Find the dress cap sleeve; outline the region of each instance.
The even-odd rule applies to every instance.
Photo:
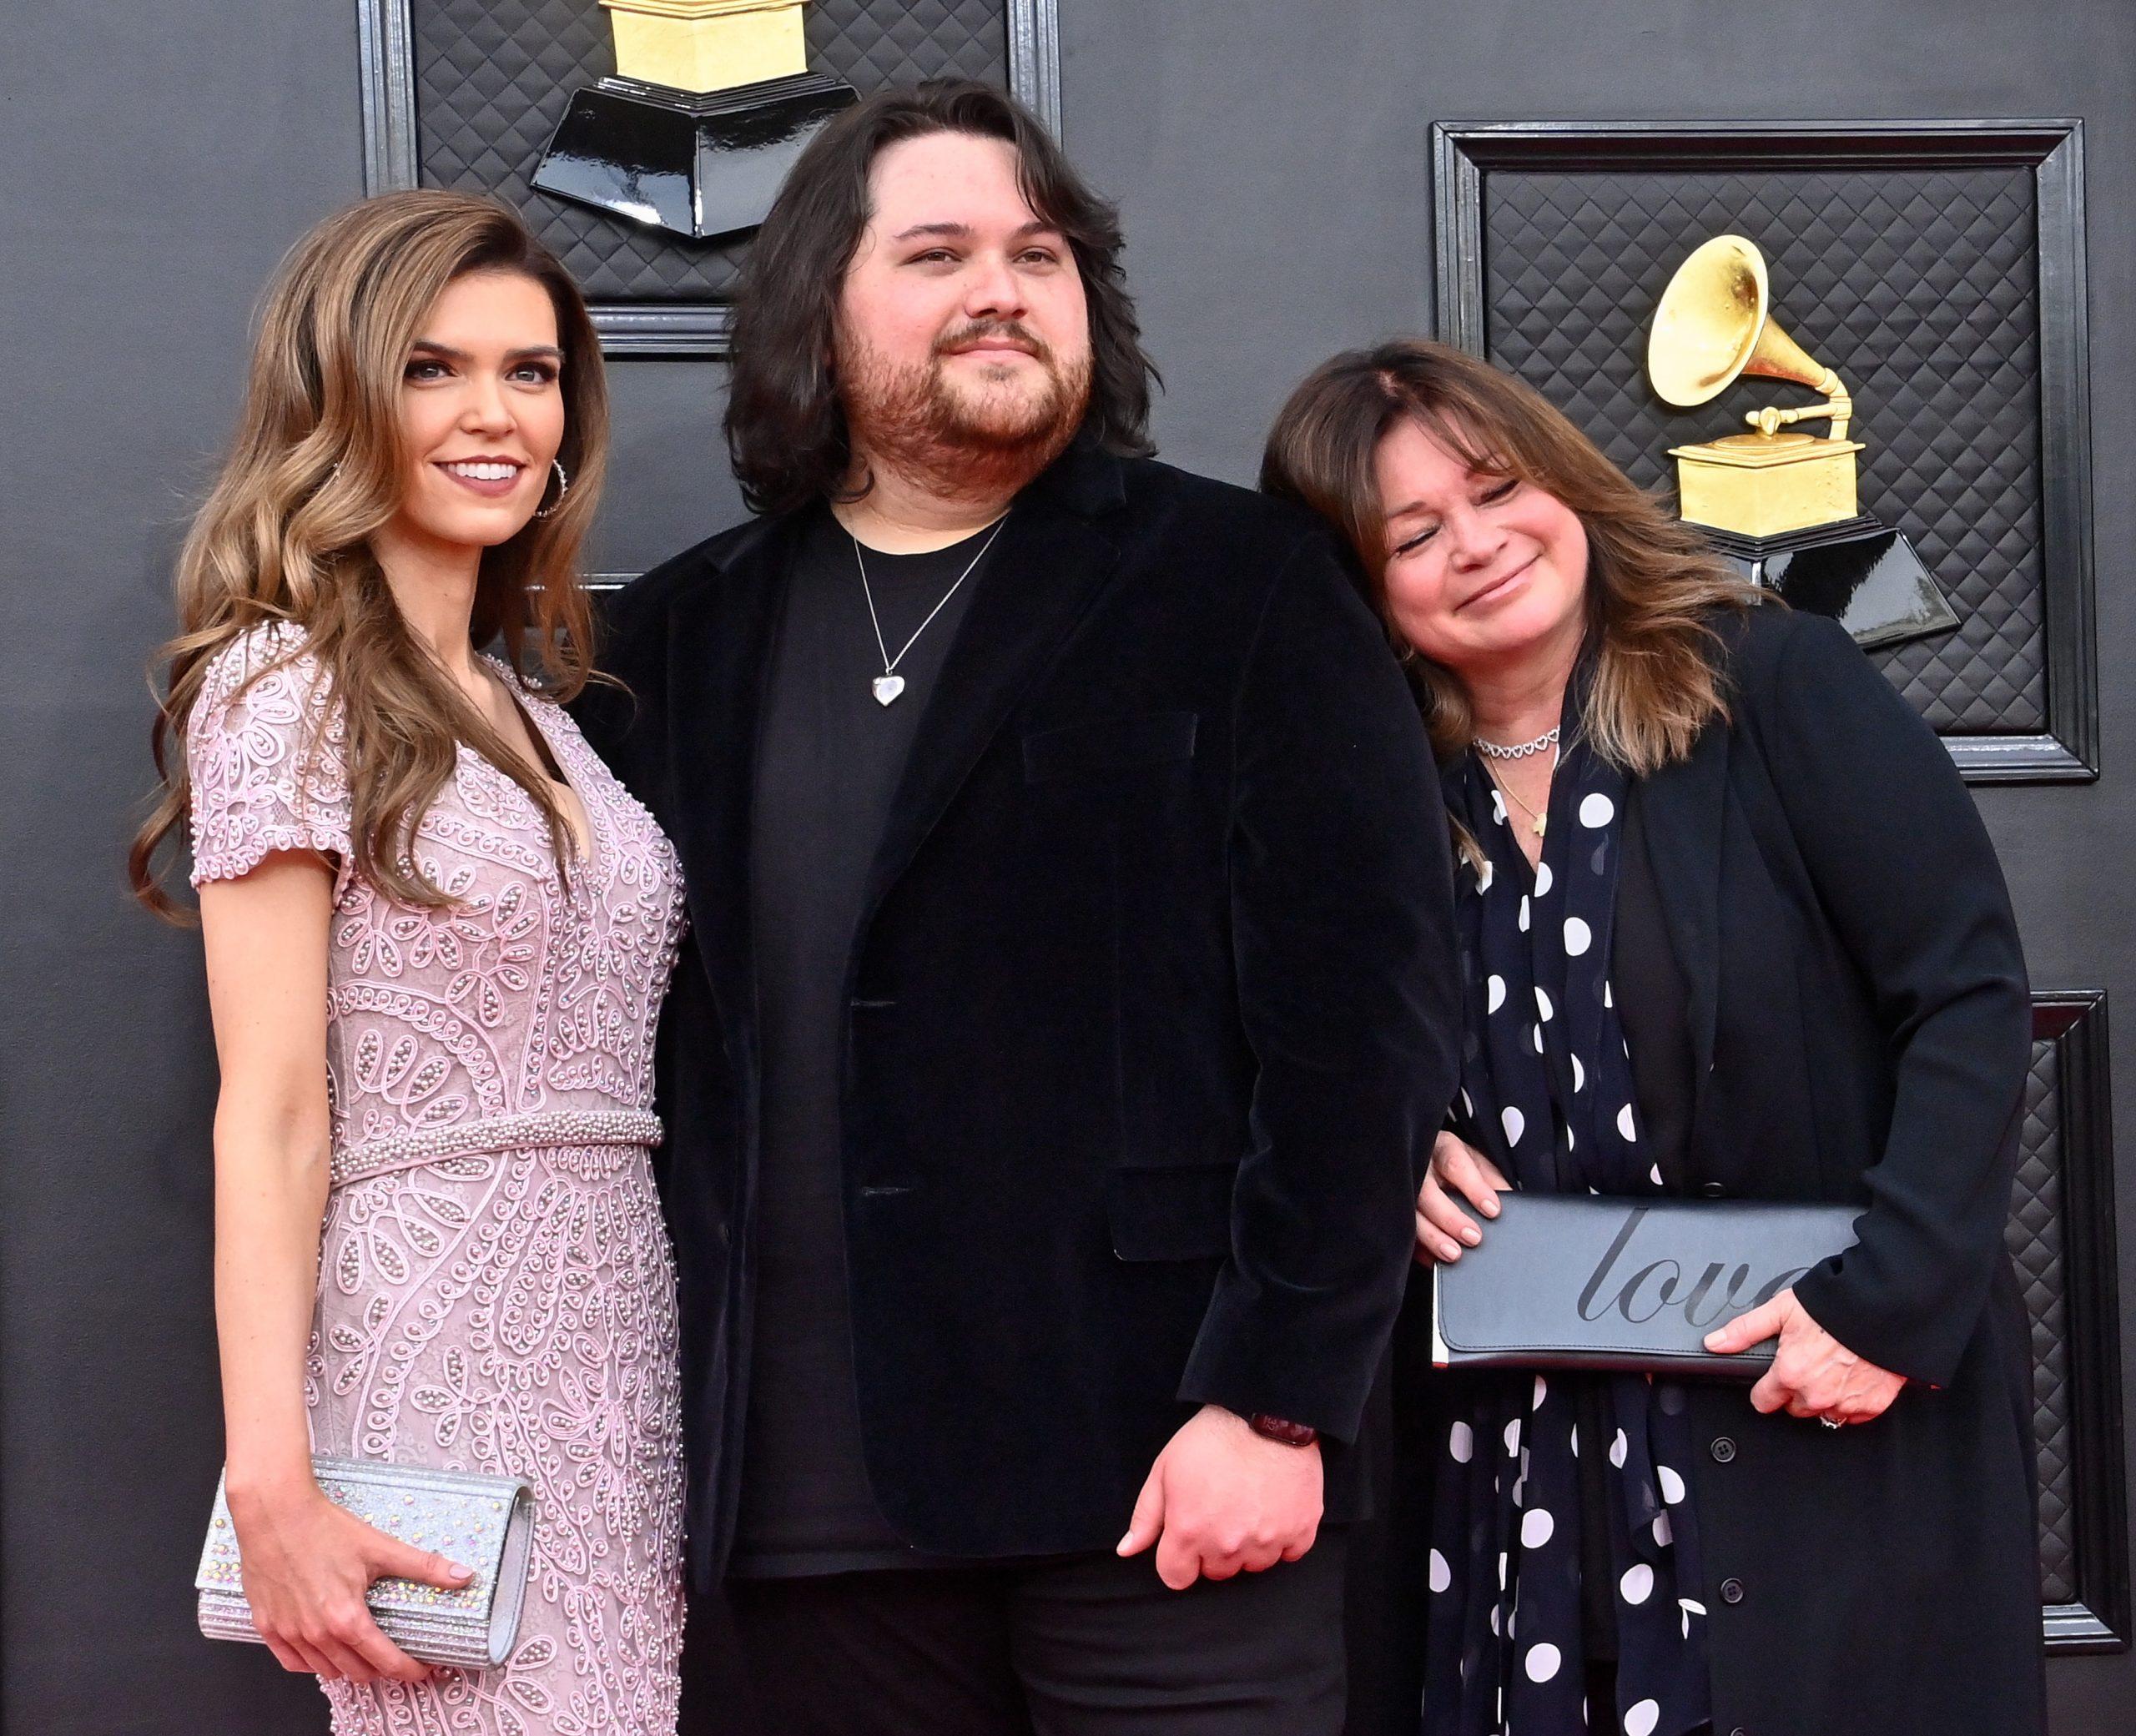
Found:
[[[280,622],[252,629],[214,657],[184,732],[192,804],[193,884],[244,876],[276,851],[314,850],[335,858],[338,878],[345,873],[350,844],[350,804],[342,750],[344,722],[322,666],[301,647],[301,630]]]

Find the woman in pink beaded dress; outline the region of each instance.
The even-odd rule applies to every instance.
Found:
[[[292,252],[264,306],[239,437],[180,561],[180,618],[159,737],[164,801],[134,850],[135,885],[160,908],[156,847],[189,827],[219,1059],[216,1287],[228,1443],[227,1488],[255,1623],[284,1666],[321,1678],[338,1736],[673,1736],[681,1633],[679,1412],[673,1268],[650,1171],[652,1030],[683,920],[674,852],[558,706],[587,680],[587,607],[572,573],[599,484],[607,425],[597,341],[569,277],[508,213],[461,194],[411,192],[367,201],[325,223]],[[467,1570],[371,1530],[325,1499],[310,1471],[311,1454],[527,1475],[537,1487],[536,1540],[522,1626],[507,1662],[481,1673],[426,1668],[390,1644],[363,1605],[370,1581],[388,1574],[453,1588]]]

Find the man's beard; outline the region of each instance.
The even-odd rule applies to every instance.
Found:
[[[912,483],[945,496],[1005,497],[1017,491],[1050,465],[1076,436],[1087,410],[1092,366],[1088,351],[1065,369],[1052,350],[1025,327],[1013,321],[983,320],[939,337],[926,362],[902,370],[840,329],[837,339],[837,374],[856,460],[892,469]],[[1011,378],[960,389],[947,378],[944,358],[950,351],[989,337],[1005,337],[1026,346],[1045,372],[1045,382],[1036,391],[1020,388],[1021,367],[1011,364]]]

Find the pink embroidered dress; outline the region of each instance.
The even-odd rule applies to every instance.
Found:
[[[244,875],[274,850],[319,849],[338,863],[330,937],[327,1065],[333,1130],[332,1179],[306,1384],[315,1450],[326,1455],[529,1475],[537,1488],[536,1548],[520,1638],[506,1665],[427,1685],[326,1683],[339,1736],[673,1736],[682,1625],[679,1393],[673,1268],[650,1171],[652,1031],[683,926],[677,857],[651,817],[613,778],[562,709],[501,671],[582,803],[593,848],[564,886],[540,812],[518,786],[466,747],[414,839],[418,865],[456,902],[436,911],[395,903],[350,870],[340,717],[317,662],[302,653],[237,693],[244,677],[301,643],[293,627],[259,628],[216,657],[188,729],[195,882]]]

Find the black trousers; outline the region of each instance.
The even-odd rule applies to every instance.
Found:
[[[1347,1537],[1328,1527],[1303,1560],[1174,1593],[1157,1579],[1151,1557],[1081,1556],[1035,1563],[728,1582],[723,1603],[732,1643],[724,1669],[711,1670],[714,1613],[693,1607],[680,1736],[1339,1736],[1344,1717],[1343,1588]],[[753,1703],[753,1719],[733,1703],[738,1687]]]

